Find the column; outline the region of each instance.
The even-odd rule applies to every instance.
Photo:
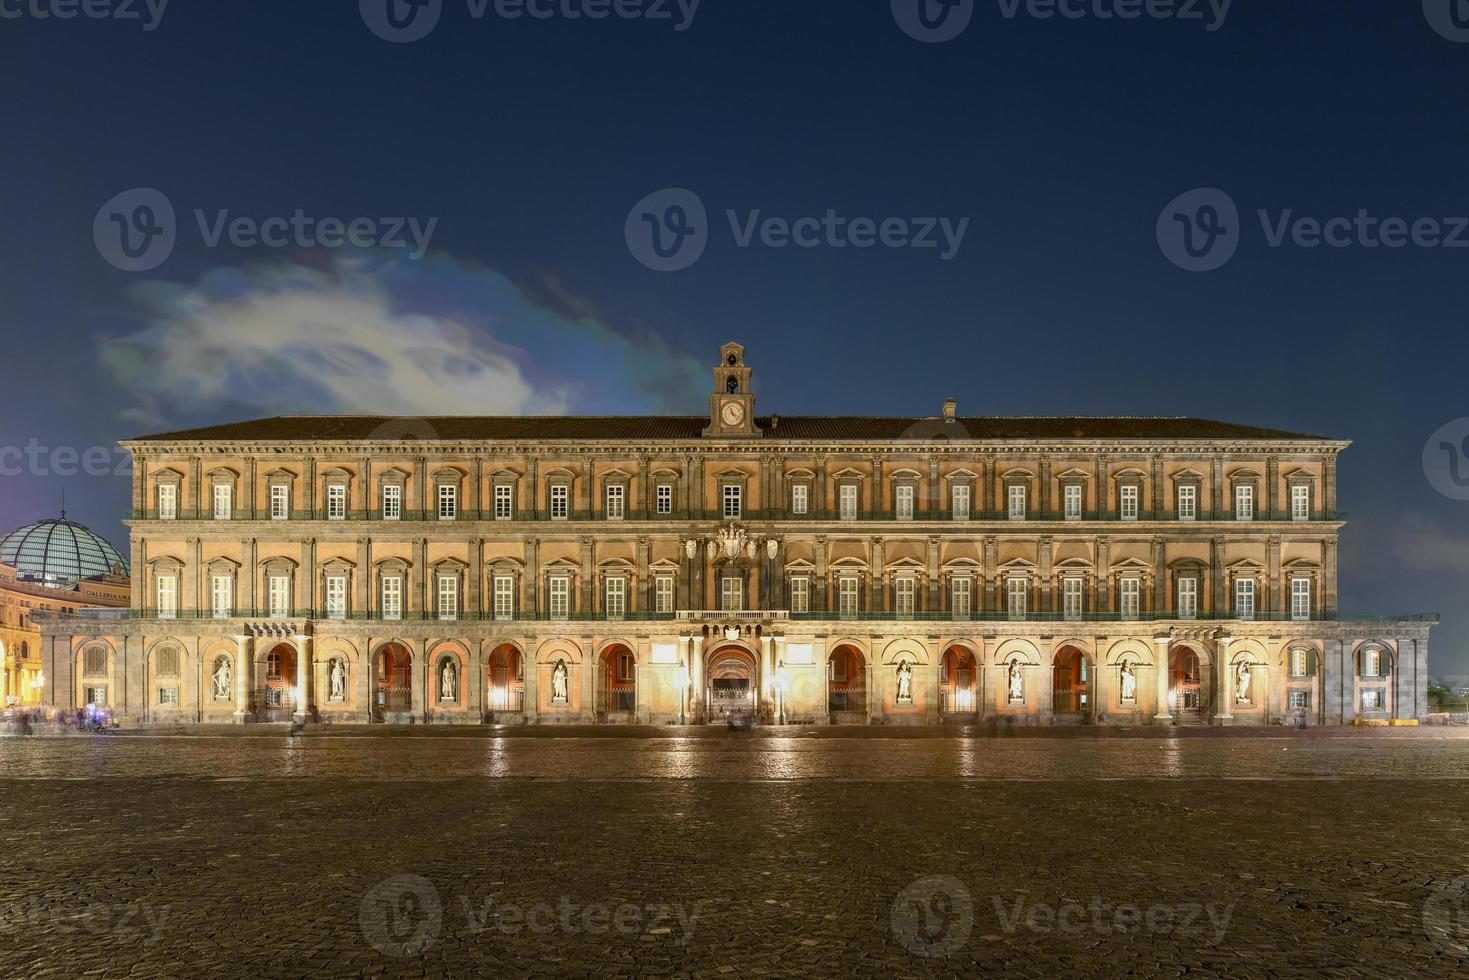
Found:
[[[237,655],[235,665],[235,720],[243,724],[249,711],[251,664],[251,638],[246,635],[238,635],[235,637],[237,644]]]
[[[585,722],[596,722],[596,680],[600,665],[597,656],[593,637],[585,635],[582,639],[583,659],[583,667],[581,681],[582,697],[581,720]]]
[[[1111,577],[1110,562],[1110,537],[1101,536],[1096,539],[1096,586],[1097,596],[1095,610],[1100,613],[1107,613],[1113,610],[1110,594]]]
[[[532,652],[529,656],[521,658],[521,672],[523,687],[523,701],[522,708],[524,719],[531,724],[538,720],[539,698],[539,667]],[[523,649],[534,651],[532,645],[521,637]]]
[[[1217,705],[1216,719],[1219,724],[1228,724],[1233,720],[1232,707],[1234,700],[1229,679],[1229,651],[1232,640],[1228,635],[1222,635],[1216,641],[1216,673]]]
[[[1267,458],[1266,475],[1266,490],[1264,503],[1269,519],[1277,519],[1279,507],[1279,496],[1277,487],[1279,482],[1279,459],[1277,455],[1272,455]]]
[[[1171,723],[1172,719],[1168,704],[1169,684],[1169,646],[1171,637],[1167,634],[1154,637],[1155,657],[1157,661],[1156,684],[1157,707],[1154,717],[1154,721]]]
[[[475,537],[469,540],[469,567],[466,573],[466,609],[467,617],[476,620],[483,618],[484,606],[481,599],[484,576],[483,547],[483,538]]]
[[[1334,519],[1336,515],[1337,483],[1337,462],[1335,454],[1326,457],[1323,462],[1322,499],[1321,507],[1327,519]]]
[[[1051,511],[1051,461],[1049,455],[1042,455],[1039,461],[1039,508],[1043,515],[1049,515]]]
[[[428,702],[427,693],[432,682],[430,666],[427,661],[426,641],[419,639],[412,639],[409,643],[413,669],[410,683],[411,687],[411,710],[414,721],[427,722],[426,706]]]
[[[311,694],[310,673],[311,668],[309,650],[310,637],[303,635],[296,635],[295,640],[297,651],[297,695],[294,719],[300,721],[306,721]]]

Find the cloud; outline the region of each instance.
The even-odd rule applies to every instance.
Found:
[[[135,288],[136,316],[121,335],[102,339],[99,354],[104,369],[134,400],[123,417],[141,428],[163,428],[274,414],[470,415],[695,413],[707,385],[707,372],[699,362],[646,331],[629,337],[612,329],[559,283],[547,286],[555,301],[540,303],[497,272],[439,256],[413,261],[357,255],[332,260],[323,268],[286,262],[213,270],[192,283],[151,281]]]

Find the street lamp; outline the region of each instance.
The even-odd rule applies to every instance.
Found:
[[[783,661],[778,661],[776,669],[777,717],[777,725],[785,725],[784,710],[785,695],[789,685],[789,679],[783,665]]]
[[[676,683],[679,689],[680,705],[680,716],[679,723],[682,727],[686,722],[686,713],[685,709],[688,689],[691,685],[691,675],[684,660],[680,659],[678,663],[678,672],[676,676]]]
[[[32,678],[30,683],[33,690],[33,703],[38,704],[43,703],[44,689],[44,670],[37,672]]]

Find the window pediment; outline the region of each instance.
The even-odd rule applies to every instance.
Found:
[[[1034,472],[1028,469],[1021,467],[1018,467],[1005,470],[999,477],[1004,481],[1010,482],[1024,480],[1031,480],[1035,478]]]
[[[888,475],[891,480],[918,480],[922,479],[922,475],[919,471],[909,468],[904,468],[895,471]]]
[[[801,467],[790,469],[785,472],[785,476],[787,480],[807,480],[815,478],[815,471],[808,468]]]
[[[209,470],[205,475],[207,479],[213,482],[232,482],[239,478],[239,472],[229,467],[221,466]]]
[[[832,479],[837,480],[865,480],[868,475],[853,467],[845,467],[831,474]]]
[[[174,484],[176,485],[182,482],[184,478],[184,474],[177,470],[168,468],[155,471],[152,475],[152,479],[155,483]]]
[[[1145,480],[1149,475],[1141,469],[1136,467],[1127,467],[1112,474],[1112,478],[1116,481],[1121,482],[1132,482]]]
[[[785,567],[788,572],[807,572],[814,571],[815,565],[810,561],[806,559],[795,559],[786,563]]]
[[[630,481],[634,475],[629,472],[619,468],[615,468],[600,475],[604,483],[624,483]]]
[[[383,471],[378,475],[378,479],[385,484],[402,484],[406,482],[410,475],[407,471],[396,467],[392,467]]]
[[[1017,570],[1026,571],[1035,569],[1037,567],[1035,563],[1023,558],[1015,558],[999,565],[998,568],[1003,571],[1013,571]]]
[[[1239,468],[1228,472],[1228,478],[1233,481],[1254,480],[1260,479],[1260,475],[1257,471],[1247,468]]]
[[[1184,469],[1173,474],[1172,479],[1176,482],[1201,482],[1205,479],[1204,474],[1196,470],[1190,469]]]
[[[1063,481],[1084,481],[1090,479],[1090,475],[1086,471],[1076,467],[1072,467],[1056,474],[1056,479]]]

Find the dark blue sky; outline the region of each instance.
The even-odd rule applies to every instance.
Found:
[[[953,394],[966,414],[1193,414],[1353,439],[1341,469],[1343,610],[1443,612],[1432,663],[1442,673],[1469,673],[1469,506],[1436,492],[1422,463],[1430,433],[1469,412],[1463,381],[1469,248],[1269,247],[1256,213],[1439,220],[1469,215],[1469,45],[1440,36],[1416,2],[1309,5],[1236,0],[1218,31],[1201,21],[1006,18],[999,0],[977,3],[968,30],[947,43],[920,44],[898,28],[888,1],[704,0],[686,31],[667,21],[472,18],[464,0],[448,0],[432,34],[396,45],[375,37],[351,0],[173,0],[154,31],[120,20],[1,19],[0,324],[8,357],[0,446],[94,446],[146,430],[284,410],[701,411],[706,365],[723,340],[746,342],[765,412],[929,414]],[[417,263],[308,248],[208,247],[195,226],[194,209],[262,219],[277,215],[437,219],[429,259]],[[960,252],[946,262],[934,250],[737,247],[724,211],[779,216],[970,219]],[[668,186],[695,191],[712,217],[708,250],[685,271],[650,272],[628,250],[623,224],[639,199]],[[129,274],[106,263],[93,240],[93,218],[112,196],[139,186],[159,189],[178,211],[178,244],[156,270]],[[1169,201],[1199,186],[1223,189],[1240,210],[1238,253],[1217,272],[1186,273],[1164,257],[1154,230]],[[53,513],[64,483],[71,514],[121,541],[127,482],[111,477],[58,478],[50,467],[0,479],[0,525]]]

